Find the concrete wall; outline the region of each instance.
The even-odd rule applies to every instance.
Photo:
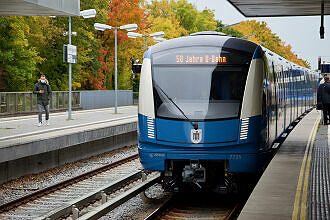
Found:
[[[94,109],[112,107],[115,105],[115,91],[113,90],[94,90],[92,91],[80,91],[80,106],[84,109]],[[118,90],[118,106],[134,105],[133,104],[133,92],[130,90]]]

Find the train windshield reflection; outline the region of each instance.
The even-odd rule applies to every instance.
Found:
[[[243,96],[245,84],[248,68],[243,65],[237,66],[205,65],[153,65],[153,75],[154,87],[154,92],[156,112],[158,117],[172,119],[185,119],[179,109],[165,97],[158,87],[160,87],[191,120],[211,120],[229,118],[235,118],[239,116],[240,108]]]

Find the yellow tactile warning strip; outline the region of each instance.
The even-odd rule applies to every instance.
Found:
[[[304,155],[303,161],[301,167],[297,186],[296,191],[294,206],[293,212],[292,215],[292,220],[304,220],[306,219],[307,205],[308,183],[309,185],[309,173],[311,161],[312,150],[314,143],[315,138],[321,118],[320,115],[316,120],[313,127],[309,137],[308,140]]]

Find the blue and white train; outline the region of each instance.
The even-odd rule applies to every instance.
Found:
[[[266,166],[272,152],[277,147],[280,138],[284,137],[303,113],[313,108],[316,100],[317,73],[292,63],[263,47],[252,42],[225,35],[218,32],[200,32],[191,35],[170,40],[160,43],[152,47],[145,53],[141,72],[139,94],[139,137],[138,146],[140,158],[145,170],[158,171],[162,173],[163,186],[168,190],[180,190],[182,186],[187,184],[197,186],[198,188],[216,190],[230,187],[239,174],[256,173],[262,170]]]

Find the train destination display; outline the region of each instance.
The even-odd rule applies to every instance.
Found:
[[[177,65],[178,64],[223,64],[227,63],[227,57],[223,56],[215,55],[205,55],[201,56],[189,55],[175,55]]]

